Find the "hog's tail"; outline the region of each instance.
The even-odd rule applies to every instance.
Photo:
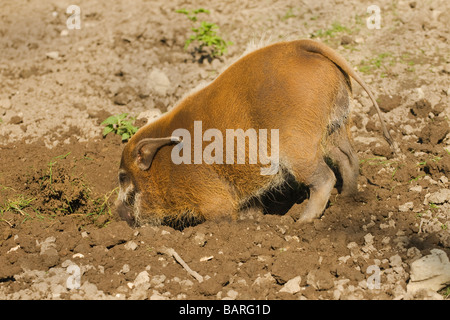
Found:
[[[375,107],[378,114],[380,120],[384,138],[388,143],[391,147],[394,153],[398,153],[400,149],[398,147],[397,143],[393,139],[386,127],[384,120],[379,107],[374,96],[371,91],[365,83],[352,68],[343,57],[342,57],[335,51],[319,42],[311,40],[299,40],[299,44],[302,49],[308,52],[320,54],[328,59],[338,66],[339,68],[350,76],[366,91]]]

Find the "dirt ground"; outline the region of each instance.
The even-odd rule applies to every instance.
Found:
[[[449,40],[450,3],[446,1],[377,1],[381,16],[381,29],[371,29],[366,26],[367,9],[374,1],[256,1],[124,1],[0,1],[0,299],[447,299],[450,289],[409,291],[412,263],[437,248],[450,255],[450,130],[450,59]],[[343,199],[335,190],[322,217],[313,223],[299,226],[289,215],[247,213],[234,222],[226,221],[207,222],[180,230],[164,226],[130,227],[116,216],[112,205],[117,196],[117,174],[123,143],[118,135],[110,134],[103,139],[101,122],[111,115],[126,113],[136,117],[136,127],[145,124],[151,113],[166,112],[185,94],[202,82],[214,79],[221,69],[239,57],[251,40],[269,39],[276,41],[311,38],[324,42],[342,54],[358,71],[375,93],[387,123],[403,153],[393,156],[382,136],[378,119],[367,95],[355,83],[354,90],[352,135],[360,160],[359,194],[354,200]],[[233,43],[223,58],[198,64],[183,47],[190,32],[190,22],[175,9],[210,9],[210,15],[198,16],[218,25],[220,36]],[[66,9],[71,3],[81,7],[81,29],[68,30]],[[171,247],[190,268],[204,279],[200,282],[167,252]],[[374,288],[369,285],[376,269],[379,273],[379,286]]]

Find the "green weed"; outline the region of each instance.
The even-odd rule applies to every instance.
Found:
[[[430,209],[439,209],[439,206],[436,204],[432,202],[430,202],[429,205]]]
[[[10,211],[18,213],[24,216],[28,215],[27,214],[24,209],[31,208],[35,210],[31,205],[31,203],[36,199],[32,198],[28,198],[23,195],[19,195],[16,199],[6,201],[0,208],[0,213],[2,214],[7,211]]]
[[[293,8],[289,8],[285,15],[282,17],[281,18],[282,21],[286,21],[287,20],[290,18],[296,17],[296,16],[293,11]]]
[[[67,158],[68,154],[69,156],[71,152],[68,152],[67,154],[54,157],[49,163],[48,166],[48,178],[51,186],[52,182],[53,176],[53,167],[57,162],[57,160],[63,159]]]
[[[413,177],[410,181],[409,179],[409,183],[412,183],[413,181],[417,181],[422,178],[426,176],[427,176],[427,174],[423,174],[418,176],[414,178]]]
[[[333,37],[337,34],[345,32],[346,33],[351,33],[350,29],[342,25],[338,22],[333,22],[331,28],[325,30],[321,29],[318,30],[312,34],[312,38],[319,37],[319,38],[326,37],[332,38]]]
[[[358,67],[358,70],[363,73],[367,74],[372,72],[383,67],[385,70],[386,68],[385,66],[387,58],[393,57],[392,56],[392,54],[388,52],[384,52],[386,53],[381,53],[376,56],[375,57],[368,60],[363,60]],[[381,76],[382,77],[386,77],[386,73],[382,71]],[[393,62],[392,58],[389,63],[391,66]]]
[[[103,135],[104,137],[112,132],[122,137],[122,141],[128,140],[137,132],[138,128],[133,125],[133,121],[136,119],[132,117],[128,117],[128,113],[124,113],[122,114],[109,117],[100,124],[106,126],[103,131]]]
[[[218,26],[214,23],[203,21],[202,20],[198,26],[198,19],[197,15],[200,13],[210,14],[209,10],[201,8],[193,10],[180,9],[175,11],[178,13],[183,14],[195,25],[190,29],[194,32],[185,42],[184,50],[188,50],[191,43],[196,43],[197,45],[192,53],[193,55],[200,54],[200,62],[207,58],[210,61],[223,55],[227,52],[227,46],[234,44],[229,41],[225,41],[224,39],[217,35]]]
[[[116,193],[116,197],[118,194],[118,187],[107,193],[102,196],[95,199],[91,199],[93,205],[93,209],[89,212],[88,211],[87,216],[91,216],[95,215],[98,216],[104,214],[106,214],[110,216],[112,215],[110,204],[110,199],[113,194]]]
[[[14,227],[14,223],[4,218],[4,213],[10,211],[8,212],[16,213],[20,214],[23,218],[22,223],[26,221],[34,218],[38,218],[42,220],[44,219],[44,217],[39,210],[36,209],[32,204],[33,201],[35,201],[35,198],[27,197],[21,194],[14,199],[10,199],[3,204],[0,208],[0,221],[7,223],[10,227]],[[34,216],[30,215],[30,211],[31,209],[33,214],[34,212]]]
[[[446,300],[450,299],[450,286],[445,287],[447,288],[442,289],[441,293]]]

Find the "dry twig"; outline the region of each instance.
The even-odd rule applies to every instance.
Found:
[[[199,274],[191,269],[178,254],[174,249],[164,247],[162,250],[162,252],[171,256],[191,275],[200,283],[203,282],[203,277]]]

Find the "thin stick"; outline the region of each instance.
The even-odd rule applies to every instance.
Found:
[[[203,277],[199,274],[191,269],[178,254],[174,249],[170,248],[166,248],[164,247],[162,251],[162,252],[167,254],[171,256],[191,275],[200,283],[203,282]]]
[[[0,219],[0,221],[6,222],[12,229],[13,226],[12,225],[8,220],[4,219]]]

